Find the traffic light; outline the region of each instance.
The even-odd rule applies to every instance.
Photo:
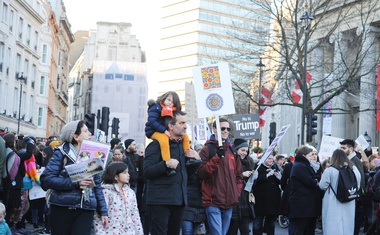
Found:
[[[119,118],[113,118],[112,123],[112,134],[115,134],[116,138],[118,137],[119,133],[119,124],[120,122]]]
[[[89,114],[85,114],[85,123],[88,128],[89,132],[93,134],[94,134],[95,126],[95,121],[96,115],[93,113],[87,113]]]
[[[105,132],[105,135],[108,136],[109,119],[110,111],[109,112],[109,107],[102,107],[102,110],[101,125],[100,129]]]
[[[271,144],[276,136],[276,122],[271,122],[270,125],[269,139],[269,143]]]
[[[306,138],[306,142],[311,142],[312,140],[313,135],[316,135],[317,133],[317,129],[316,131],[317,125],[317,121],[318,117],[315,115],[311,113],[307,113],[307,128],[306,132],[307,132]]]

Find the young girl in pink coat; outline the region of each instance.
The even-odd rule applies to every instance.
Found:
[[[94,234],[99,235],[107,234],[118,235],[143,235],[143,231],[139,214],[135,192],[128,186],[129,180],[128,165],[122,162],[113,162],[107,167],[103,176],[103,183],[102,185],[104,197],[108,208],[108,226],[104,227],[99,217],[96,215],[93,228]]]

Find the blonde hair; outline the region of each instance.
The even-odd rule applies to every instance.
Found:
[[[3,213],[5,216],[6,210],[6,208],[4,204],[0,202],[0,213]]]

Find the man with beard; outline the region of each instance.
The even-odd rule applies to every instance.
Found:
[[[137,145],[135,140],[133,139],[128,139],[124,141],[125,149],[125,154],[126,158],[129,158],[132,163],[134,167],[134,176],[132,176],[130,171],[129,174],[131,175],[130,184],[131,189],[136,193],[137,193],[137,186],[139,181],[143,181],[142,169],[143,167],[143,158],[140,157],[137,153]]]
[[[364,173],[363,164],[359,158],[358,158],[355,149],[354,151],[355,145],[355,141],[350,139],[346,139],[341,142],[340,141],[341,146],[341,150],[343,150],[346,154],[348,158],[352,163],[352,164],[356,166],[359,171],[361,176],[360,187],[360,193],[365,187],[365,178]],[[364,209],[363,205],[362,198],[359,198],[359,200],[356,200],[355,215],[355,224],[354,235],[358,235],[359,231],[364,219]]]

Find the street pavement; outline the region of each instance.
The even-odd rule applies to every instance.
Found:
[[[278,235],[288,235],[288,231],[287,228],[281,228],[277,222],[276,223],[275,234]],[[33,231],[34,230],[32,224],[27,223],[26,226],[26,227],[29,231]],[[33,232],[28,235],[40,235],[36,232]],[[322,232],[316,231],[315,234],[318,235],[322,234]],[[366,234],[361,230],[359,234],[362,235]]]

